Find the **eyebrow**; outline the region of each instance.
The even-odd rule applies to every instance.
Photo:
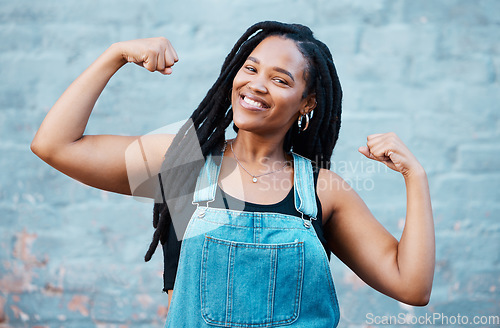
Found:
[[[294,83],[295,81],[295,80],[292,74],[288,71],[282,68],[278,67],[273,67],[273,71],[274,70],[281,73],[285,74],[291,78]],[[260,62],[257,58],[250,56],[249,55],[248,60],[249,60],[254,62],[258,64],[260,64]]]

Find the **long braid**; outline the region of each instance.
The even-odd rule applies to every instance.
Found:
[[[284,148],[287,152],[291,150],[314,161],[315,165],[329,170],[332,152],[338,138],[340,124],[342,92],[331,54],[326,45],[314,38],[312,31],[307,27],[297,24],[288,24],[271,21],[264,21],[251,26],[236,43],[224,61],[219,77],[187,121],[180,129],[167,151],[158,177],[159,181],[157,195],[153,209],[153,226],[155,230],[152,241],[145,256],[146,261],[150,260],[159,242],[163,244],[167,241],[172,214],[182,213],[184,220],[189,219],[194,209],[190,202],[195,188],[197,177],[207,155],[215,151],[222,151],[225,138],[225,131],[232,121],[231,101],[228,97],[235,76],[253,49],[266,37],[276,35],[294,40],[308,63],[306,76],[307,84],[304,96],[315,92],[317,104],[309,128],[305,131],[299,133],[297,125],[293,125],[285,136]],[[184,200],[169,203],[176,197]],[[238,128],[232,125],[237,133]]]

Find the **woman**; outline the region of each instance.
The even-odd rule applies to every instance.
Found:
[[[426,305],[430,297],[435,261],[434,229],[426,173],[417,160],[393,132],[367,136],[367,144],[358,150],[370,159],[379,161],[404,175],[407,193],[407,212],[405,228],[399,242],[376,220],[356,193],[337,175],[329,170],[329,160],[338,137],[340,125],[342,93],[331,55],[327,47],[315,38],[306,26],[273,22],[261,22],[249,28],[227,56],[218,79],[198,108],[176,135],[120,136],[101,135],[97,136],[82,135],[95,102],[112,75],[127,62],[133,62],[153,71],[169,74],[178,58],[169,41],[163,38],[128,41],[113,44],[69,87],[49,112],[32,142],[32,151],[58,170],[84,183],[104,190],[155,198],[154,221],[155,233],[146,257],[148,261],[159,243],[183,238],[176,279],[166,327],[270,327],[281,326],[306,327],[335,327],[339,319],[338,305],[327,258],[330,250],[369,285],[392,298],[413,305]],[[141,180],[146,158],[149,179],[136,188],[131,188],[130,181]],[[237,135],[235,139],[225,141],[224,132],[232,121]],[[188,221],[186,229],[179,228],[183,220]]]

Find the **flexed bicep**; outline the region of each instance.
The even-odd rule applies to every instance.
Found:
[[[44,156],[40,156],[43,160],[56,169],[65,174],[85,184],[102,190],[141,197],[154,198],[158,181],[156,177],[160,170],[165,153],[173,139],[174,135],[168,134],[155,134],[157,135],[133,136],[101,135],[86,135],[60,151]]]
[[[377,290],[393,298],[411,305],[425,305],[429,300],[434,270],[434,257],[435,249],[433,221],[428,188],[425,176],[419,175],[413,171],[404,171],[413,173],[405,177],[407,193],[407,212],[405,224],[402,235],[399,241],[386,230],[376,219],[358,194],[341,178],[330,171],[324,169],[317,182],[330,187],[322,191],[320,196],[325,209],[329,209],[330,217],[324,225],[324,229],[328,244],[333,253],[349,267],[366,283]],[[390,161],[382,157],[395,154],[383,155],[384,149],[377,150],[376,144],[371,146],[372,152],[364,154],[382,161]]]
[[[109,80],[120,68],[128,62],[139,64],[152,71],[157,70],[164,74],[170,74],[174,63],[179,59],[169,40],[163,37],[120,42],[113,44],[90,65],[65,91],[47,114],[31,143],[31,150],[39,157],[53,167],[65,174],[81,182],[100,189],[130,195],[132,194],[145,197],[154,197],[153,191],[156,187],[147,183],[159,170],[163,157],[173,138],[165,134],[139,136],[101,135],[83,135],[96,102]]]

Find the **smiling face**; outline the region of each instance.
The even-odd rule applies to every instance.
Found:
[[[233,81],[232,97],[233,119],[235,125],[242,130],[270,134],[278,133],[284,136],[292,124],[294,124],[300,112],[302,114],[308,112],[314,108],[315,101],[313,96],[302,97],[306,86],[305,73],[307,61],[297,47],[294,41],[277,36],[270,36],[265,39],[254,49],[236,75]]]

